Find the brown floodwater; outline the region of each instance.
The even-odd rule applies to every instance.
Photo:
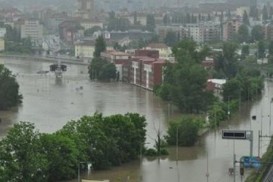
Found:
[[[129,84],[123,83],[102,83],[88,80],[87,66],[81,65],[68,65],[68,70],[63,76],[62,80],[56,80],[53,73],[43,74],[37,74],[39,70],[48,71],[50,63],[45,62],[21,60],[12,60],[0,58],[0,63],[4,64],[15,74],[20,85],[20,91],[24,97],[22,105],[9,111],[1,111],[0,116],[3,120],[0,124],[0,137],[5,136],[9,128],[15,123],[21,121],[26,121],[33,122],[40,132],[44,132],[51,133],[56,131],[69,121],[78,119],[84,115],[92,115],[96,112],[100,112],[106,115],[131,112],[137,112],[146,117],[147,121],[147,146],[153,146],[157,131],[160,130],[164,134],[168,125],[169,120],[179,115],[175,109],[167,103],[157,97],[151,92]],[[194,147],[179,147],[177,151],[176,147],[169,148],[170,155],[160,158],[145,158],[104,171],[92,171],[89,173],[83,173],[81,178],[90,179],[109,179],[112,181],[126,181],[135,182],[139,181],[150,182],[173,182],[177,181],[196,182],[208,181],[213,182],[229,182],[233,181],[233,177],[228,175],[228,168],[232,167],[233,156],[234,152],[238,161],[241,156],[249,155],[250,151],[250,142],[246,140],[223,140],[221,134],[222,129],[234,129],[253,130],[254,134],[254,146],[253,154],[258,156],[258,130],[263,130],[263,135],[272,135],[272,127],[270,120],[271,99],[273,96],[273,82],[265,82],[265,89],[262,98],[256,101],[242,104],[240,112],[231,119],[223,124],[220,129],[206,133]],[[269,142],[269,138],[262,138],[260,153],[262,154],[265,152]],[[241,181],[238,168],[237,169],[236,181]],[[251,115],[257,115],[256,121],[251,119]],[[76,182],[76,179],[70,182]]]

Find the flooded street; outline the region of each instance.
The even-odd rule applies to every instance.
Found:
[[[3,120],[0,126],[0,137],[5,135],[8,129],[14,123],[21,121],[26,121],[33,122],[40,132],[46,132],[51,133],[59,129],[68,121],[78,119],[84,115],[93,115],[94,112],[100,112],[105,115],[122,114],[129,112],[136,112],[146,116],[147,122],[147,146],[152,146],[158,130],[166,131],[169,119],[177,116],[176,112],[172,110],[170,106],[157,97],[151,92],[138,87],[123,83],[102,83],[89,80],[87,66],[79,65],[68,65],[67,71],[61,81],[56,80],[53,72],[46,75],[36,73],[41,70],[45,71],[49,70],[49,63],[21,60],[11,60],[0,58],[0,64],[5,64],[17,77],[21,92],[23,96],[23,104],[17,108],[10,111],[1,111],[0,116]],[[140,160],[106,171],[92,172],[89,174],[83,174],[82,178],[97,179],[109,179],[112,181],[125,181],[164,182],[168,181],[173,182],[179,181],[194,182],[210,181],[211,182],[229,182],[233,181],[233,177],[228,175],[228,168],[232,167],[233,156],[234,152],[238,161],[241,156],[249,155],[250,151],[250,142],[247,140],[223,140],[221,134],[222,129],[232,129],[253,130],[254,134],[254,148],[253,155],[258,156],[258,130],[262,130],[262,135],[271,135],[273,126],[271,124],[271,112],[273,109],[270,102],[273,95],[273,82],[266,82],[262,99],[251,103],[244,103],[241,107],[240,112],[231,120],[224,123],[221,129],[214,131],[208,133],[201,138],[199,143],[195,146],[190,148],[178,148],[178,155],[175,147],[169,149],[170,155],[164,158],[157,159],[143,158]],[[261,145],[261,155],[265,152],[270,138],[262,138]],[[239,169],[237,169],[236,181],[241,181],[239,174]],[[256,120],[250,119],[253,115],[257,116]]]

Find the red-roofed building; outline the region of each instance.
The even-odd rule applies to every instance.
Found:
[[[157,50],[136,50],[134,55],[128,54],[123,52],[119,52],[114,50],[104,51],[106,52],[101,53],[101,57],[109,61],[110,62],[115,64],[117,71],[119,75],[119,80],[130,83],[134,85],[142,87],[149,90],[153,90],[154,86],[162,84],[163,72],[163,68],[166,62],[165,60],[158,58],[159,54]]]
[[[162,76],[163,74],[162,69],[165,63],[165,61],[164,60],[147,57],[134,57],[132,60],[131,68],[131,72],[129,81],[130,83],[135,85],[140,86],[149,90],[153,90],[154,86],[156,85],[160,85],[162,81]]]

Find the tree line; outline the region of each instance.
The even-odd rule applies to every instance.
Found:
[[[146,132],[146,118],[135,113],[129,113],[122,115],[118,114],[110,116],[104,116],[96,112],[93,116],[84,116],[76,121],[70,121],[61,129],[51,134],[41,133],[35,128],[34,124],[27,122],[21,122],[16,124],[11,128],[6,136],[0,142],[0,181],[26,181],[30,182],[49,181],[58,181],[71,179],[76,177],[78,168],[85,169],[88,163],[92,163],[92,168],[96,170],[101,169],[107,169],[113,166],[117,166],[135,159],[139,156],[140,149],[144,147]]]

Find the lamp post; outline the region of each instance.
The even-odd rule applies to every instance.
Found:
[[[230,100],[230,96],[228,96],[228,114],[227,112],[228,116],[228,121],[230,118],[230,108],[229,104]]]

